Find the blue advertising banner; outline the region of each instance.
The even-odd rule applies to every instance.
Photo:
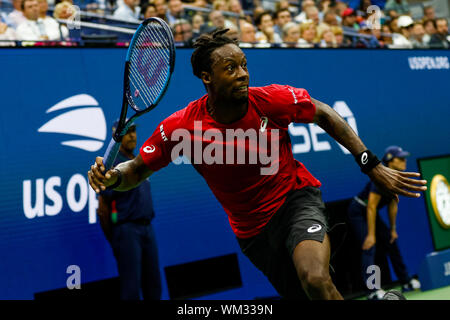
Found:
[[[112,122],[119,116],[122,97],[123,65],[126,49],[43,49],[8,49],[0,49],[0,90],[2,101],[0,124],[1,159],[0,174],[0,299],[33,299],[35,293],[66,287],[72,265],[80,267],[82,283],[105,279],[117,276],[115,261],[110,248],[102,233],[96,213],[97,200],[87,181],[87,173],[96,156],[102,156],[110,139]],[[343,116],[370,149],[380,157],[387,146],[395,144],[409,151],[407,171],[418,171],[415,159],[449,153],[450,82],[449,51],[417,50],[342,50],[246,49],[252,87],[276,83],[305,88],[311,96],[328,104]],[[203,180],[189,164],[171,165],[150,177],[156,216],[154,221],[163,281],[163,299],[169,298],[163,267],[235,253],[238,257],[243,287],[201,297],[205,299],[247,299],[276,295],[275,291],[260,272],[241,253],[225,213]],[[289,129],[294,155],[321,181],[324,201],[332,201],[350,198],[360,191],[369,179],[360,170],[350,154],[315,124],[291,124]],[[138,120],[138,145],[142,144],[153,132],[160,121],[205,93],[202,82],[193,76],[190,64],[191,49],[179,49],[173,78],[166,94],[157,108]],[[398,220],[399,245],[410,273],[415,274],[426,254],[433,250],[424,199],[400,198]]]

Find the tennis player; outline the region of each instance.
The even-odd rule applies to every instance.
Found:
[[[375,155],[371,153],[343,118],[327,105],[310,97],[306,90],[285,85],[271,85],[264,87],[249,87],[249,76],[246,57],[236,42],[225,35],[227,30],[219,30],[209,34],[204,34],[196,40],[191,60],[194,75],[201,79],[206,89],[207,94],[163,120],[153,134],[140,149],[140,154],[134,159],[120,164],[105,173],[101,157],[97,157],[88,174],[90,185],[97,193],[108,188],[125,191],[137,186],[154,172],[166,166],[182,153],[203,177],[229,217],[229,222],[243,252],[266,276],[282,297],[292,299],[343,299],[329,276],[330,242],[327,233],[327,222],[320,190],[321,183],[299,162],[294,159],[287,127],[291,122],[316,123],[354,155],[362,170],[383,190],[397,199],[397,194],[417,198],[426,189],[424,180],[410,179],[420,174],[396,171],[382,165]],[[267,145],[234,139],[223,139],[231,132],[258,133],[259,141],[265,140]],[[192,148],[180,148],[182,137],[188,133]],[[245,163],[239,162],[239,150],[245,150]],[[230,152],[230,145],[238,149],[237,153]],[[255,149],[259,160],[254,162]]]

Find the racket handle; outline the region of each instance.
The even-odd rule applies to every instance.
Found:
[[[107,171],[112,167],[117,155],[120,148],[121,142],[117,142],[113,139],[111,139],[103,158],[103,163],[105,167],[106,171]]]

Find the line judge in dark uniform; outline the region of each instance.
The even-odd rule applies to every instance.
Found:
[[[161,296],[161,283],[155,234],[151,223],[154,213],[149,179],[145,181],[136,188],[125,192],[115,191],[111,188],[104,191],[98,196],[99,203],[98,212],[102,229],[113,250],[117,263],[120,282],[120,299],[125,300],[159,300]],[[123,137],[119,152],[113,166],[135,158],[134,150],[137,142],[136,135],[136,126],[132,125]],[[118,119],[113,125],[113,134],[117,127]]]

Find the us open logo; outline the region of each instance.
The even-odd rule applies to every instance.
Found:
[[[86,94],[80,94],[68,98],[59,102],[47,110],[46,113],[50,113],[61,110],[74,108],[54,117],[39,128],[37,132],[46,133],[56,133],[68,135],[74,135],[90,139],[79,139],[62,141],[61,144],[67,146],[76,148],[91,152],[99,151],[103,146],[106,136],[107,128],[104,114],[95,98]]]

